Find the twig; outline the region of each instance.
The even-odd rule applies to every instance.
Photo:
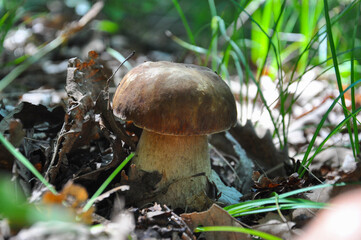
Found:
[[[107,80],[106,89],[109,87],[109,81],[113,78],[116,73],[124,64],[126,62],[131,58],[134,56],[135,52],[134,50],[131,54],[126,57],[124,61],[120,63],[120,64],[114,72]]]
[[[105,85],[105,90],[103,91],[107,92],[108,96],[108,110],[110,110],[111,109],[110,104],[110,98],[108,88],[109,90],[109,83],[112,78],[113,78],[116,73],[124,64],[126,62],[132,57],[134,56],[135,52],[134,50],[130,55],[127,56],[123,62],[121,62],[117,68],[113,73],[107,80],[106,87]]]

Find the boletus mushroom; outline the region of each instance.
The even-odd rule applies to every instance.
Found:
[[[157,171],[163,176],[156,187],[161,192],[151,200],[168,205],[173,208],[185,208],[199,210],[201,205],[197,201],[197,196],[207,194],[210,188],[208,181],[211,171],[207,135],[227,130],[235,124],[237,117],[235,99],[228,86],[216,73],[208,68],[190,64],[184,64],[163,61],[159,62],[146,62],[134,68],[126,74],[118,86],[113,99],[113,114],[123,120],[131,120],[137,126],[143,129],[136,151],[135,156],[132,160],[138,170],[149,172]]]

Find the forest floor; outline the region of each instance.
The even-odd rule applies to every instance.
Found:
[[[206,211],[190,212],[185,209],[172,209],[156,203],[135,207],[128,201],[125,193],[129,189],[126,179],[130,163],[126,165],[122,173],[117,175],[105,190],[106,193],[97,198],[94,206],[84,211],[84,205],[122,161],[135,149],[142,131],[130,123],[116,124],[130,136],[126,139],[116,135],[118,130],[109,122],[111,111],[108,107],[117,85],[130,69],[146,61],[172,61],[186,63],[196,63],[196,58],[190,53],[174,47],[172,51],[165,51],[161,44],[173,45],[172,40],[161,42],[159,48],[146,46],[125,36],[103,34],[93,30],[90,25],[68,37],[67,41],[44,56],[25,70],[1,92],[0,113],[0,128],[2,133],[61,194],[52,195],[23,164],[1,145],[0,150],[0,166],[2,179],[0,214],[0,239],[75,239],[127,239],[128,235],[133,239],[193,239],[197,238],[216,239],[252,239],[247,234],[219,232],[197,233],[192,232],[198,226],[236,226],[254,229],[285,239],[292,239],[303,233],[305,225],[314,218],[317,210],[300,208],[282,211],[272,211],[233,217],[223,207],[222,203],[216,204]],[[213,169],[228,188],[221,193],[230,198],[230,203],[269,198],[273,192],[279,195],[292,191],[320,184],[360,181],[360,166],[354,159],[352,151],[345,143],[349,142],[347,131],[342,131],[332,136],[323,151],[316,156],[304,177],[300,179],[297,169],[314,133],[316,127],[339,93],[335,85],[330,84],[335,78],[331,72],[315,80],[322,70],[315,68],[304,74],[302,84],[290,88],[290,94],[302,93],[294,105],[288,135],[288,146],[280,150],[280,143],[269,134],[275,130],[268,114],[261,102],[252,100],[257,94],[257,86],[250,84],[247,93],[247,102],[241,93],[242,89],[236,76],[231,76],[229,85],[237,101],[239,123],[229,131],[209,136],[211,164]],[[11,62],[22,54],[33,54],[39,42],[48,42],[55,38],[64,23],[48,17],[38,18],[24,27],[10,32],[4,43],[4,50],[1,56],[1,62]],[[330,186],[297,194],[295,197],[324,203],[343,192],[345,188]],[[277,111],[278,83],[264,74],[261,86],[265,99],[269,102],[271,111]],[[328,116],[326,123],[328,127],[321,130],[315,144],[319,144],[344,117],[341,107]],[[120,64],[106,47],[110,45],[125,57],[135,50],[135,54],[109,79]],[[14,191],[6,177],[16,183],[30,203],[25,206],[23,200],[13,201]],[[15,68],[9,65],[1,70],[0,77],[4,77]],[[234,197],[234,191],[241,194],[241,198]],[[82,72],[81,77],[75,75],[74,71]],[[241,97],[245,103],[239,105]],[[358,187],[351,184],[348,189]],[[11,209],[8,214],[6,207]]]

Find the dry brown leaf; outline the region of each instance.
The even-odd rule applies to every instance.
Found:
[[[254,182],[253,188],[257,191],[252,192],[259,197],[256,198],[268,197],[271,192],[275,192],[279,194],[280,194],[304,187],[305,186],[306,180],[302,178],[299,178],[299,176],[296,172],[287,177],[277,177],[272,179],[265,177],[267,176],[262,175],[257,171],[256,170],[253,174],[253,178]]]
[[[181,214],[181,217],[192,230],[201,225],[205,227],[208,226],[231,226],[242,227],[240,223],[221,207],[215,204],[213,204],[211,208],[206,211],[202,212],[197,212]],[[241,233],[223,232],[204,232],[206,240],[221,240],[225,239],[229,240],[248,239],[253,239],[249,235]]]
[[[84,62],[77,58],[70,59],[68,65],[66,89],[69,99],[64,124],[58,140],[58,149],[53,157],[51,164],[55,165],[49,172],[50,182],[54,184],[60,168],[63,163],[67,160],[67,154],[81,146],[87,145],[93,140],[99,138],[99,132],[100,130],[95,120],[95,104],[100,94],[106,86],[107,78],[102,66],[97,61],[97,53],[93,51],[89,51],[89,60]]]

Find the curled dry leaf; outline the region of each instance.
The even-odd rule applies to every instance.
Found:
[[[99,137],[99,128],[96,123],[94,111],[95,103],[101,91],[105,88],[107,78],[102,66],[96,61],[97,55],[95,52],[91,51],[89,54],[89,60],[84,62],[77,58],[69,59],[66,86],[66,90],[69,97],[65,119],[65,122],[59,136],[55,153],[50,164],[51,170],[47,173],[50,177],[50,182],[54,184],[61,166],[67,159],[66,155],[72,151],[72,150],[84,145],[89,144],[90,141]]]
[[[109,96],[107,82],[108,79],[104,69],[97,59],[98,55],[95,51],[89,51],[89,59],[85,61],[75,58],[69,60],[66,89],[69,99],[65,118],[65,122],[59,135],[56,148],[53,155],[47,175],[54,186],[65,180],[58,177],[59,172],[66,172],[71,164],[71,160],[68,159],[69,153],[73,152],[84,146],[89,146],[91,142],[104,136],[109,142],[112,150],[114,154],[111,163],[102,168],[89,172],[89,170],[81,171],[84,176],[79,176],[75,175],[78,180],[82,179],[97,178],[101,172],[118,165],[121,160],[125,158],[129,153],[123,142],[132,149],[136,146],[119,123],[116,122],[109,105]],[[69,176],[74,174],[70,172]],[[83,163],[82,166],[87,165]]]

